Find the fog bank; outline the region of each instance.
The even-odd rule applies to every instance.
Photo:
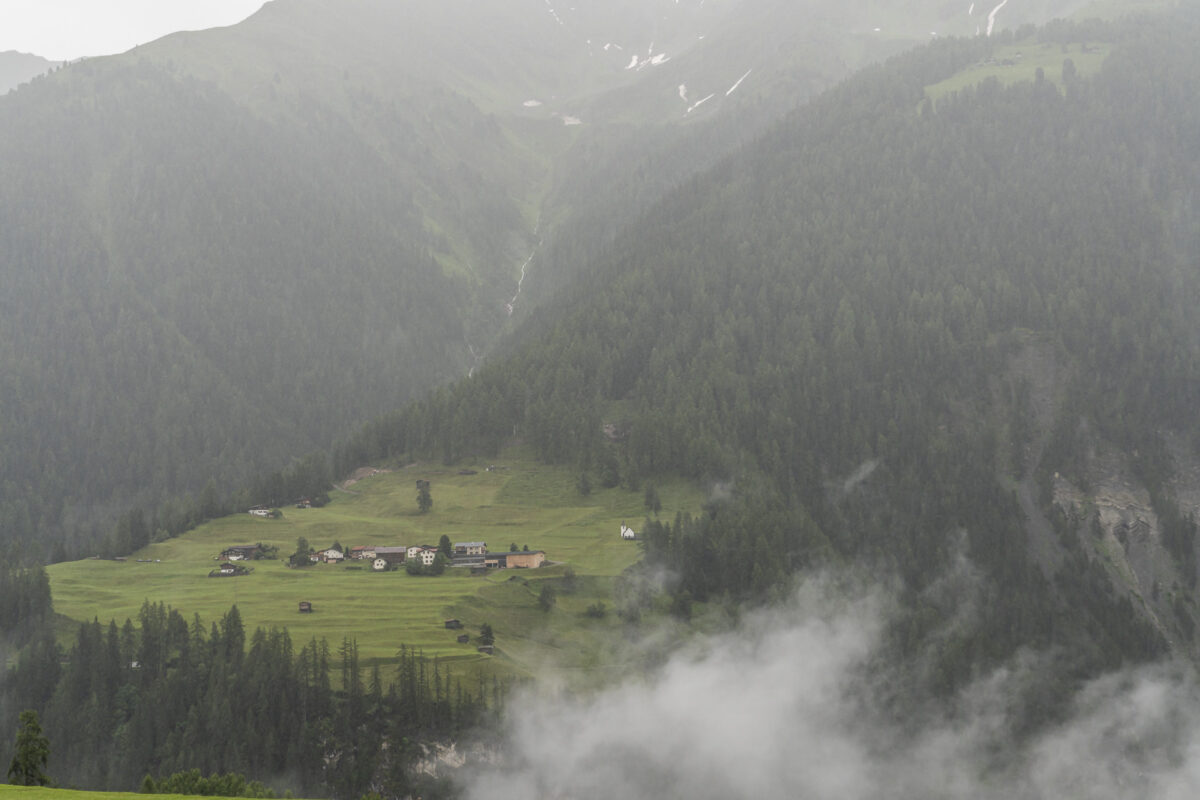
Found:
[[[835,597],[827,582],[815,581],[800,590],[787,605],[749,615],[736,632],[707,638],[672,657],[662,669],[586,699],[525,698],[508,706],[507,753],[500,764],[469,776],[466,795],[474,800],[520,798],[881,798],[1189,798],[1200,796],[1200,698],[1191,671],[1167,664],[1106,676],[1081,690],[1069,720],[1018,748],[1009,739],[1005,711],[1016,688],[1037,674],[1039,658],[1030,656],[979,681],[959,698],[956,711],[919,723],[889,721],[873,707],[866,675],[888,674],[890,667],[876,661],[888,600],[882,596]]]

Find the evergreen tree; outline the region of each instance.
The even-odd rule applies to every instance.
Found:
[[[289,557],[289,564],[294,567],[306,567],[312,564],[310,557],[311,551],[309,544],[305,537],[298,537],[296,542],[297,546],[295,552]]]
[[[538,602],[539,608],[543,611],[548,612],[555,606],[557,599],[557,593],[554,587],[551,583],[543,581],[538,598]]]
[[[653,484],[647,482],[644,495],[644,506],[646,510],[658,514],[662,508],[661,501],[656,488]]]
[[[20,729],[16,737],[15,750],[7,775],[10,782],[17,785],[34,786],[49,786],[50,780],[45,773],[50,751],[48,739],[43,735],[36,710],[26,710],[20,713]]]

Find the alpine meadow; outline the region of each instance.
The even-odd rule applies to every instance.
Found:
[[[172,34],[121,54],[56,64],[28,54],[0,53],[0,309],[0,751],[14,798],[104,800],[122,793],[385,800],[412,798],[1191,798],[1200,793],[1200,550],[1200,7],[1170,0],[995,0],[991,3],[744,0],[273,0],[238,25]]]

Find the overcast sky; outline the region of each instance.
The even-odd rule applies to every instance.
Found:
[[[34,54],[53,60],[65,60],[123,52],[178,30],[195,30],[233,24],[248,17],[263,5],[263,0],[0,0],[0,52],[11,50]]]

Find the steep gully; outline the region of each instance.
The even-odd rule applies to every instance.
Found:
[[[541,217],[539,216],[533,231],[536,241],[529,255],[521,265],[515,292],[511,299],[504,304],[508,317],[512,316],[522,292],[524,282],[527,276],[528,270],[543,242],[540,232]],[[485,352],[477,351],[469,340],[466,342],[472,363],[468,371],[468,378],[473,377],[474,372],[481,364],[485,356]]]

